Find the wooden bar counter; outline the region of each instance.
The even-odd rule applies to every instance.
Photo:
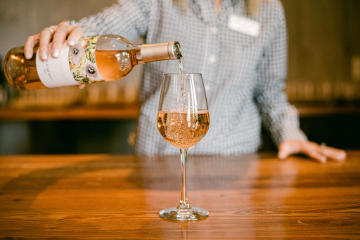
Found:
[[[207,219],[196,222],[170,222],[159,218],[158,213],[162,208],[177,206],[180,196],[180,160],[179,156],[169,157],[148,157],[116,155],[78,155],[4,156],[0,157],[0,239],[173,239],[306,239],[311,238],[360,239],[360,151],[349,151],[347,160],[342,163],[330,162],[322,164],[299,157],[293,157],[284,162],[277,160],[275,153],[234,156],[188,156],[188,194],[190,206],[206,208],[211,213]]]

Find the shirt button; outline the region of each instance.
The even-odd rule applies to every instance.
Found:
[[[216,58],[215,55],[213,55],[209,57],[209,62],[211,63],[215,63],[216,62]]]
[[[217,27],[213,27],[212,26],[211,31],[213,34],[217,34],[218,30]]]

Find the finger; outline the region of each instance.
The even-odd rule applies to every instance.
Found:
[[[289,157],[289,155],[297,153],[300,151],[300,146],[298,146],[302,143],[298,141],[293,141],[290,140],[286,141],[281,144],[280,144],[278,153],[278,157],[280,160],[284,160]]]
[[[77,86],[79,89],[83,89],[85,86],[85,84],[79,84],[81,85],[77,85]]]
[[[55,58],[59,57],[62,49],[62,47],[65,41],[69,31],[69,24],[65,23],[60,23],[62,24],[59,24],[57,29],[53,36],[52,47],[51,52],[53,57]]]
[[[308,147],[304,149],[303,150],[302,152],[309,156],[309,157],[318,161],[322,163],[326,163],[327,159],[325,155],[324,155],[322,150],[320,146],[315,146],[317,147]]]
[[[33,55],[33,51],[35,44],[37,44],[39,41],[39,34],[37,35],[29,36],[24,46],[24,52],[26,59],[31,59]]]
[[[322,146],[322,150],[324,155],[329,158],[338,161],[342,161],[346,159],[346,152],[342,150],[326,146]]]
[[[73,28],[70,33],[68,37],[68,38],[67,42],[69,46],[74,46],[78,41],[82,36],[83,38],[84,32],[82,28],[77,26],[73,26]]]
[[[39,49],[40,59],[44,60],[48,60],[47,59],[49,55],[49,44],[51,39],[53,35],[52,31],[48,29],[44,29],[40,34],[40,38]]]
[[[288,158],[292,153],[291,149],[287,146],[281,146],[283,147],[279,147],[278,156],[278,157],[280,160],[284,160]]]

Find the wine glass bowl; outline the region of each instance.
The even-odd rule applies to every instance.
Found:
[[[209,112],[203,109],[195,111],[196,110],[191,110],[189,115],[186,109],[175,109],[173,110],[164,110],[158,112],[158,129],[161,135],[170,143],[176,147],[182,149],[186,149],[194,145],[200,141],[204,137],[207,132],[209,128]]]
[[[209,213],[204,209],[190,207],[187,200],[186,179],[186,171],[187,151],[189,147],[193,146],[201,140],[206,134],[209,128],[210,120],[205,90],[203,82],[202,75],[197,73],[173,73],[169,74],[165,74],[165,78],[161,90],[157,120],[157,126],[160,133],[169,143],[180,149],[182,176],[181,198],[178,207],[160,210],[160,217],[168,220],[187,221],[199,220],[207,217]]]

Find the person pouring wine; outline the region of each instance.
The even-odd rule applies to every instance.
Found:
[[[50,56],[59,57],[64,43],[73,47],[81,37],[108,34],[115,34],[123,36],[132,41],[144,36],[147,43],[169,42],[175,39],[182,44],[182,54],[185,58],[186,72],[199,72],[203,75],[211,119],[211,125],[207,135],[188,153],[195,154],[238,154],[256,152],[261,145],[260,131],[262,122],[270,132],[275,143],[278,147],[278,159],[285,159],[292,154],[302,153],[322,163],[328,160],[342,161],[347,157],[344,151],[309,141],[299,127],[299,119],[297,110],[289,104],[284,90],[287,67],[287,46],[285,18],[283,8],[279,0],[133,0],[120,0],[112,6],[95,15],[76,21],[64,22],[44,29],[41,33],[29,37],[25,44],[25,55],[28,59],[32,57],[34,44],[39,43],[39,52],[41,60],[45,60]],[[141,88],[141,98],[142,104],[137,133],[136,153],[149,155],[160,154],[178,154],[178,149],[165,141],[156,129],[156,117],[163,74],[176,71],[177,67],[175,61],[149,63],[144,66],[144,76]],[[51,39],[53,44],[49,50]]]

